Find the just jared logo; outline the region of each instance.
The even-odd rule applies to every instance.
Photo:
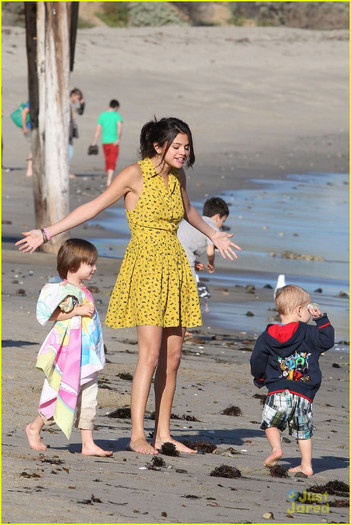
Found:
[[[325,514],[329,513],[328,493],[326,492],[321,494],[317,493],[309,493],[305,489],[301,495],[297,490],[292,489],[287,492],[287,498],[291,503],[291,507],[287,509],[288,514],[300,513]]]

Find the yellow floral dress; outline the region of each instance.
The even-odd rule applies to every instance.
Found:
[[[162,176],[157,174],[151,160],[147,158],[138,162],[143,175],[143,188],[137,204],[134,210],[125,210],[131,232],[131,239],[128,245],[115,286],[112,292],[105,321],[106,325],[115,328],[149,325],[165,327],[193,327],[202,325],[197,289],[186,255],[177,237],[178,224],[183,217],[184,211],[179,182],[179,171],[173,167],[170,171],[167,190]]]

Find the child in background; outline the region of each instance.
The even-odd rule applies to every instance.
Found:
[[[257,340],[250,361],[254,384],[260,388],[264,385],[269,389],[262,417],[261,427],[265,432],[272,451],[264,462],[265,466],[270,467],[276,464],[283,454],[281,446],[281,432],[289,425],[289,434],[297,439],[301,457],[301,464],[288,470],[293,473],[300,472],[308,476],[313,475],[312,462],[312,444],[311,440],[313,424],[312,415],[312,402],[321,384],[322,378],[319,362],[319,355],[334,346],[334,330],[326,314],[321,313],[317,305],[310,304],[311,298],[307,291],[295,285],[286,285],[276,291],[275,302],[282,324],[269,325]],[[317,326],[308,325],[311,315]]]
[[[82,455],[111,456],[113,452],[104,450],[97,446],[93,439],[93,432],[97,401],[98,386],[97,373],[104,368],[105,360],[105,351],[99,318],[92,295],[82,282],[90,281],[96,269],[97,251],[94,245],[85,240],[71,239],[63,243],[57,255],[57,270],[63,281],[59,283],[46,283],[40,294],[37,306],[37,319],[43,325],[48,321],[55,321],[54,325],[44,342],[38,354],[36,367],[44,371],[45,379],[39,405],[39,414],[25,429],[30,447],[36,450],[47,450],[41,439],[40,433],[44,425],[56,423],[69,439],[76,416],[76,427],[81,430],[82,446]]]
[[[22,128],[24,136],[29,145],[30,150],[26,159],[27,165],[26,176],[31,178],[32,174],[32,154],[31,133],[30,110],[29,101],[27,101],[23,109],[22,108],[21,116]]]
[[[209,273],[213,273],[215,270],[214,262],[215,258],[215,248],[213,243],[208,237],[192,226],[184,219],[179,225],[177,236],[186,253],[195,281],[198,282],[196,271],[202,271],[206,268]],[[204,205],[202,217],[204,221],[217,231],[219,231],[229,215],[229,208],[222,198],[214,197],[207,200]],[[208,261],[205,266],[200,262],[195,259],[201,256],[206,250]],[[202,296],[199,290],[200,298]]]
[[[78,88],[73,88],[70,93],[70,108],[69,131],[68,159],[69,165],[71,164],[74,152],[74,143],[73,139],[77,139],[79,137],[77,119],[77,115],[83,115],[85,108],[85,102],[82,91]],[[77,175],[70,173],[69,177],[74,179]]]
[[[109,187],[112,181],[113,176],[118,158],[119,152],[119,146],[122,134],[122,129],[123,119],[119,112],[119,102],[113,98],[109,104],[108,110],[100,114],[98,118],[98,122],[93,139],[92,145],[96,144],[100,133],[102,130],[102,141],[105,160],[105,168],[107,176],[106,187]]]

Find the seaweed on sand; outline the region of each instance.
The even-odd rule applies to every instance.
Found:
[[[131,419],[131,409],[128,407],[124,408],[119,408],[107,414],[106,413],[106,417],[114,418],[127,419]]]
[[[157,470],[157,471],[161,470],[161,467],[166,467],[166,464],[162,457],[157,456],[153,456],[153,457],[150,462],[146,465],[149,471],[150,470]]]
[[[345,496],[349,497],[349,485],[344,482],[337,480],[333,480],[335,481],[330,481],[323,485],[314,485],[309,488],[307,492],[323,493],[327,492],[329,496],[330,495]]]
[[[184,440],[183,443],[184,445],[193,450],[201,451],[207,453],[212,453],[217,447],[215,444],[204,441],[195,441],[193,442],[189,440]]]
[[[179,452],[176,450],[176,446],[173,443],[169,442],[165,442],[164,444],[163,442],[160,452],[163,454],[170,456],[179,456]]]
[[[253,398],[258,399],[260,399],[261,405],[264,405],[267,397],[267,395],[263,394],[259,394],[257,393],[253,395]]]
[[[241,472],[235,467],[231,467],[226,465],[222,465],[220,466],[215,468],[210,474],[210,476],[218,477],[231,478],[237,478],[241,477]]]
[[[285,478],[289,477],[288,470],[284,467],[279,465],[275,465],[269,468],[271,477],[276,477]]]
[[[221,414],[225,415],[236,416],[241,416],[242,414],[242,412],[240,408],[236,406],[232,405],[230,405],[222,411]]]

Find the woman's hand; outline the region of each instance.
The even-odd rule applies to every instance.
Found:
[[[214,234],[211,239],[214,244],[218,249],[224,259],[227,257],[233,261],[233,257],[237,260],[237,256],[233,248],[241,251],[241,248],[230,240],[233,234],[228,234],[224,232],[219,231]]]
[[[21,232],[25,237],[18,241],[15,245],[19,246],[19,250],[24,253],[32,253],[40,246],[44,243],[43,236],[41,230],[32,230],[28,232]]]

